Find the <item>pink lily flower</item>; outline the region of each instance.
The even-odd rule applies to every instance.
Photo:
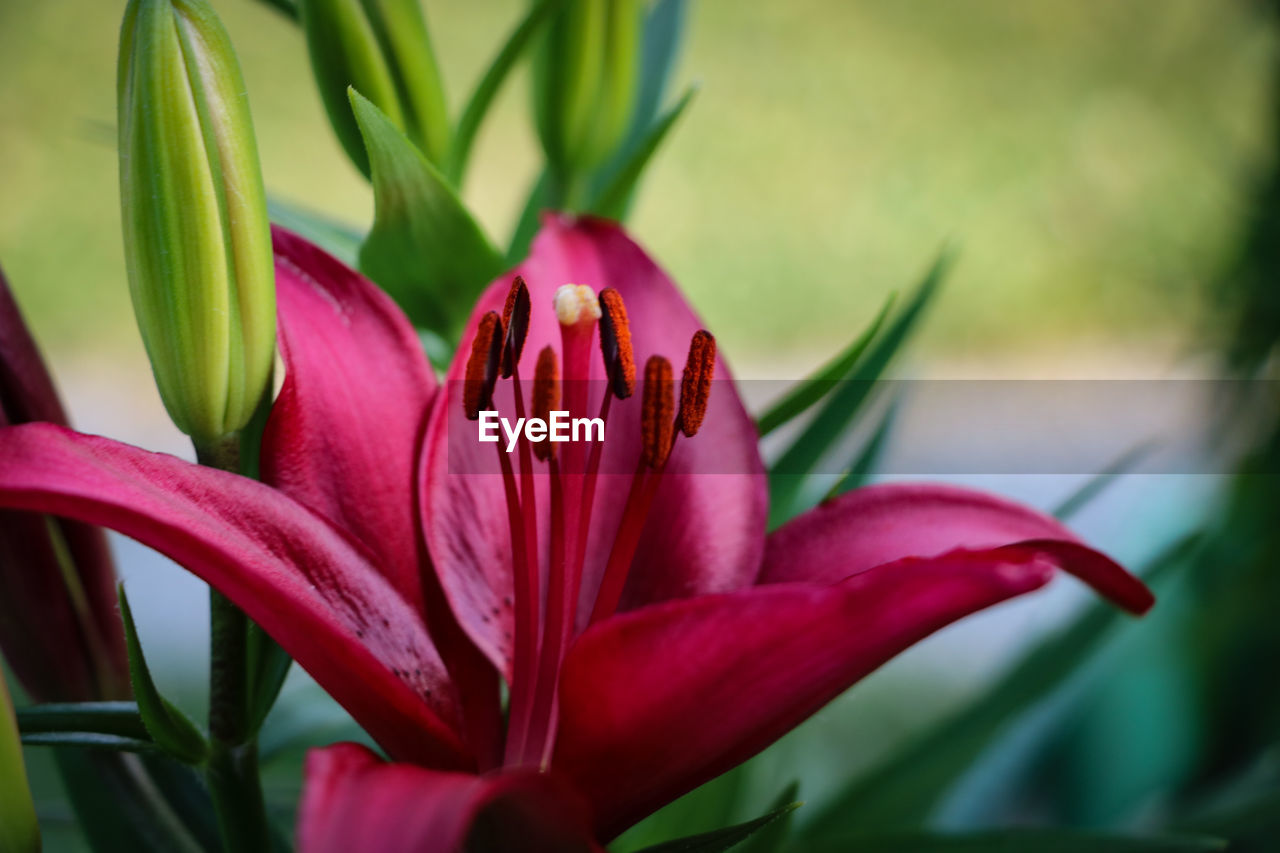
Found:
[[[29,695],[38,702],[85,701],[128,697],[129,684],[122,629],[115,601],[115,573],[103,531],[79,523],[26,512],[0,510],[0,649]],[[64,425],[68,422],[51,377],[17,307],[4,276],[0,272],[0,427],[39,420]]]
[[[263,483],[49,425],[26,425],[0,432],[0,506],[54,513],[112,527],[174,558],[244,608],[371,734],[392,761],[346,743],[310,754],[298,838],[306,850],[395,849],[451,851],[476,833],[519,831],[523,849],[592,850],[657,808],[761,750],[895,654],[962,616],[1045,585],[1059,568],[1075,575],[1127,610],[1143,613],[1154,601],[1143,584],[1049,517],[985,494],[946,486],[890,485],[862,489],[825,504],[766,536],[767,491],[755,430],[710,337],[669,279],[616,224],[548,218],[526,262],[483,294],[444,384],[438,386],[407,320],[377,288],[298,237],[276,231],[280,331],[287,372],[263,442]],[[605,442],[549,447],[524,441],[511,456],[475,441],[478,408],[512,417],[559,408],[607,420]],[[670,360],[689,354],[678,395]],[[510,716],[504,725],[498,677],[510,686]],[[637,364],[645,364],[643,393],[632,396]],[[583,288],[558,289],[581,281],[601,289],[600,301]]]

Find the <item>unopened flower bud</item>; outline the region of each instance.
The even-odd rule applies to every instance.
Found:
[[[540,140],[551,166],[562,174],[582,173],[599,165],[615,152],[629,129],[636,101],[643,4],[638,0],[567,0],[551,20],[535,69],[535,109]]]
[[[119,152],[124,242],[135,313],[163,402],[176,425],[199,443],[220,440],[245,426],[267,388],[274,359],[276,322],[272,250],[264,190],[243,79],[226,31],[205,0],[130,0],[121,31],[118,85]]]
[[[353,88],[385,113],[433,163],[441,164],[450,140],[450,126],[439,71],[418,0],[301,0],[300,10],[313,72],[329,119],[348,156],[367,177],[370,173],[368,155],[349,100],[348,87]]]

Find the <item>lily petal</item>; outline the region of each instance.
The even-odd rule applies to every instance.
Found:
[[[1053,576],[1053,566],[1036,553],[1015,547],[976,552],[956,551],[930,559],[909,559],[863,572],[837,584],[778,584],[727,594],[660,604],[607,620],[586,631],[569,651],[561,677],[561,729],[552,765],[590,795],[600,837],[607,839],[669,801],[757,753],[871,671],[926,636],[965,615],[1042,586]]]
[[[0,270],[0,410],[9,423],[46,422],[67,425],[67,419],[51,377],[46,368],[35,342],[26,326],[3,273]]]
[[[1059,521],[1025,506],[983,492],[948,485],[924,483],[894,483],[861,488],[823,504],[776,530],[769,538],[760,580],[762,584],[796,581],[834,582],[879,565],[912,556],[931,556],[956,548],[979,549],[1019,543],[1052,557],[1052,561],[1095,588],[1101,594],[1133,613],[1144,613],[1155,601],[1143,583],[1105,556],[1081,544],[1078,538]]]
[[[492,284],[479,301],[428,427],[423,464],[423,523],[428,546],[447,596],[465,629],[500,669],[508,670],[512,580],[503,488],[493,447],[477,442],[476,424],[465,419],[460,399],[465,360],[480,317],[488,310],[501,311],[512,279],[517,273],[526,280],[534,306],[524,353],[537,353],[546,344],[561,353],[560,331],[551,306],[555,289],[567,283],[616,288],[626,302],[637,364],[658,352],[680,365],[686,355],[691,335],[703,325],[667,275],[615,223],[550,214],[524,263]],[[718,361],[717,380],[702,432],[695,439],[677,443],[646,528],[622,602],[622,610],[656,601],[741,588],[754,582],[759,568],[768,499],[755,429],[732,385],[727,364]],[[609,419],[591,525],[578,624],[586,622],[640,452],[639,394],[614,403]],[[500,382],[494,402],[503,417],[515,417],[511,382]],[[596,416],[605,382],[594,381],[587,410],[573,416]],[[539,475],[540,524],[547,525],[547,477]],[[603,381],[603,368],[593,348],[592,378]],[[524,390],[528,394],[530,365],[524,364]],[[544,528],[538,541],[549,541]]]
[[[28,513],[0,511],[0,599],[10,603],[0,614],[0,647],[26,690],[38,701],[82,701],[128,697],[129,690],[122,631],[116,606],[114,570],[102,531],[76,522]],[[64,425],[68,422],[53,382],[4,277],[0,271],[0,427],[37,420]]]
[[[426,417],[437,385],[416,333],[393,301],[375,285],[307,241],[278,227],[273,230],[281,347],[287,373],[263,438],[262,479],[351,533],[374,554],[393,585],[416,610],[424,608],[417,551],[417,521],[414,515],[414,472]]]
[[[305,769],[305,786],[299,809],[297,835],[301,853],[346,853],[375,850],[384,853],[454,853],[466,849],[527,851],[531,853],[585,853],[601,849],[591,841],[585,811],[575,795],[553,776],[531,771],[518,771],[482,776],[434,771],[406,764],[388,764],[364,747],[349,742],[309,752]]]
[[[0,430],[0,506],[61,515],[114,529],[167,555],[224,593],[265,629],[392,755],[434,766],[469,767],[472,762],[460,739],[456,698],[420,615],[389,585],[363,548],[307,508],[257,481],[44,423]]]

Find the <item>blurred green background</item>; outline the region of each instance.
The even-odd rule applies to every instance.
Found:
[[[690,293],[745,374],[793,378],[860,328],[886,292],[909,286],[944,240],[960,243],[962,259],[918,348],[940,362],[1001,359],[997,374],[1042,371],[1079,375],[1151,375],[1177,356],[1198,320],[1197,301],[1236,235],[1248,185],[1265,155],[1266,81],[1274,37],[1253,5],[1213,0],[1078,0],[1074,2],[798,0],[794,2],[696,2],[678,82],[701,81],[702,91],[650,173],[631,227]],[[0,260],[56,367],[142,362],[128,305],[119,229],[113,123],[115,42],[123,3],[98,0],[3,0],[0,5]],[[246,73],[269,191],[363,227],[371,220],[371,193],[338,150],[309,77],[302,37],[287,21],[254,0],[222,0],[215,5],[231,31]],[[483,135],[465,197],[499,240],[508,234],[539,161],[526,117],[527,83],[522,74],[510,83]],[[522,0],[433,0],[425,4],[455,108],[524,5]]]
[[[630,227],[691,295],[743,376],[795,378],[851,338],[891,290],[908,288],[948,239],[961,246],[960,262],[913,346],[915,374],[1005,376],[1202,376],[1216,369],[1198,359],[1216,321],[1208,297],[1238,253],[1273,159],[1277,34],[1261,4],[1242,0],[973,0],[732,2],[696,1],[675,89],[699,80],[702,90],[649,171]],[[122,256],[116,181],[114,63],[121,0],[0,0],[0,261],[62,381],[79,426],[154,447],[190,452],[163,416],[131,318]],[[1216,727],[1186,669],[1164,664],[1201,641],[1180,620],[1211,609],[1173,594],[1151,620],[1122,626],[1120,641],[1092,673],[1124,694],[1059,698],[1038,710],[970,779],[972,795],[951,801],[942,824],[960,829],[992,821],[992,807],[1090,825],[1157,810],[1178,785],[1204,783],[1195,773]],[[975,696],[1036,637],[1071,615],[1088,596],[1062,583],[1047,594],[968,620],[878,673],[727,782],[743,796],[691,800],[705,826],[757,814],[792,777],[815,810],[848,777]],[[372,214],[372,196],[328,130],[298,29],[255,0],[214,0],[237,46],[249,86],[268,188],[274,195],[364,228]],[[196,714],[202,705],[200,584],[137,546],[117,540],[118,554],[163,688]],[[1211,484],[1194,477],[1130,477],[1075,520],[1085,535],[1133,567],[1211,510]],[[464,196],[496,238],[504,243],[540,163],[527,114],[527,81],[521,73],[505,90],[483,132]],[[523,0],[426,0],[454,109],[524,7]],[[351,734],[343,714],[297,677],[273,719],[285,731],[294,715],[317,717],[337,737]],[[1060,479],[1007,478],[982,484],[1048,507],[1073,487]],[[1068,787],[1078,775],[1074,801],[1023,803],[1048,779]],[[267,778],[273,793],[293,794],[300,779],[294,755]],[[1238,595],[1255,603],[1271,601],[1255,582],[1240,582]],[[670,826],[658,820],[632,838],[658,840]],[[1228,610],[1223,633],[1248,637]],[[1142,680],[1111,678],[1128,661]],[[1272,496],[1253,501],[1270,526]],[[981,796],[1002,782],[1018,796]],[[1208,671],[1223,658],[1200,649]]]

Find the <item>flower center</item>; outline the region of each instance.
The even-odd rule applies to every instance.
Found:
[[[561,662],[574,633],[603,442],[531,442],[524,433],[518,438],[519,478],[506,449],[497,444],[511,539],[514,616],[514,640],[508,728],[503,764],[547,766],[554,743],[558,714],[556,693]],[[641,412],[641,443],[636,449],[636,466],[590,614],[589,625],[616,612],[652,505],[678,435],[695,436],[705,415],[715,363],[715,340],[702,329],[693,335],[681,382],[677,408],[672,365],[663,355],[652,355],[645,365]],[[606,383],[597,418],[607,427],[612,400],[629,398],[635,390],[636,372],[630,327],[622,296],[611,287],[597,295],[586,285],[563,285],[552,299],[561,334],[560,359],[550,344],[538,353],[529,404],[533,417],[546,421],[561,407],[572,417],[587,416],[593,340],[598,330]],[[517,419],[526,416],[519,366],[532,311],[526,282],[516,277],[501,316],[491,311],[481,318],[465,372],[463,402],[468,419],[494,407],[494,388],[501,379],[511,379]],[[549,478],[549,538],[545,554],[539,550],[534,465]]]

